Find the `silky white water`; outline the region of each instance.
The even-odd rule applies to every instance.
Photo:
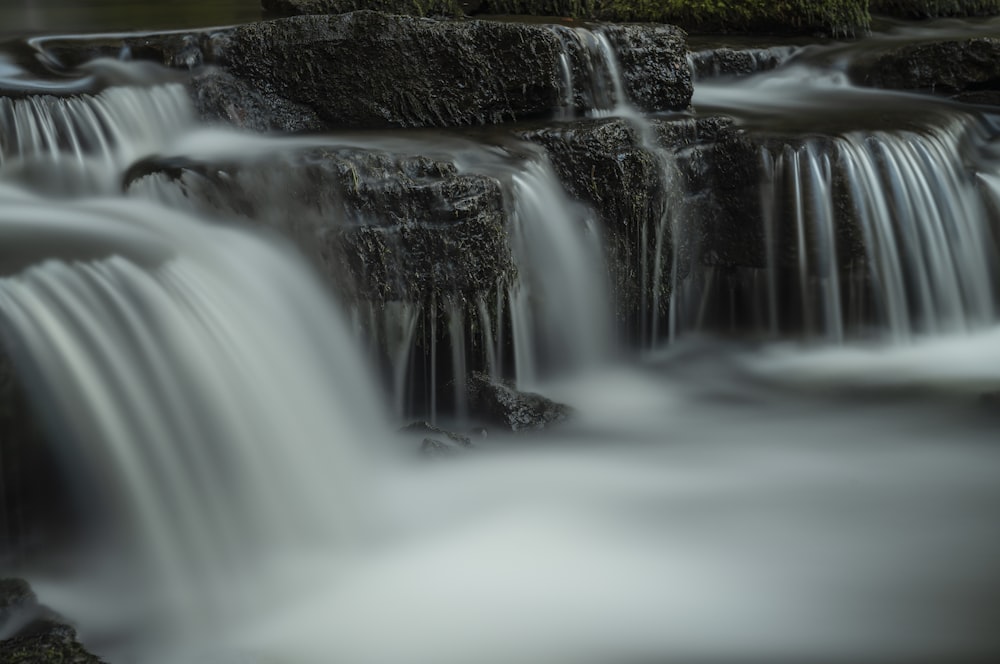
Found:
[[[888,243],[878,200],[904,204],[929,170],[955,173],[955,190],[936,186],[907,217],[923,229],[896,253],[933,276],[930,303],[976,313],[974,325],[894,326],[892,313],[865,342],[744,344],[695,335],[658,350],[615,360],[599,233],[587,225],[588,211],[567,200],[546,158],[519,145],[470,146],[466,139],[436,143],[461,169],[498,178],[509,203],[521,276],[510,311],[518,379],[576,409],[572,420],[550,433],[506,437],[494,429],[467,454],[433,461],[422,458],[388,413],[398,395],[382,396],[345,315],[304,261],[283,239],[195,211],[190,200],[147,179],[125,198],[105,188],[144,155],[247,159],[318,144],[407,152],[427,145],[395,136],[264,138],[193,125],[186,119],[123,159],[98,148],[100,181],[75,180],[59,202],[37,196],[38,177],[6,178],[0,192],[0,253],[6,277],[0,280],[0,331],[58,451],[78,484],[74,491],[93,531],[73,548],[22,565],[43,600],[75,620],[84,644],[113,663],[397,663],[960,660],[997,653],[1000,464],[993,393],[1000,385],[1000,334],[993,318],[989,243],[971,243],[948,223],[974,224],[992,199],[969,199],[972,181],[997,197],[1000,165],[984,159],[971,174],[956,168],[947,149],[923,150],[928,145],[964,146],[931,135],[836,134],[832,153],[817,143],[781,152],[776,169],[809,190],[788,218],[796,228],[832,216],[816,199],[829,193],[827,156],[879,149],[899,169],[900,192],[864,184],[856,199],[875,239]],[[415,311],[396,304],[384,312],[397,361],[391,381],[401,385]],[[736,104],[756,95],[745,90],[696,97],[696,102]],[[136,104],[135,127],[154,125],[161,103]],[[836,319],[832,284],[820,289],[823,327]],[[45,157],[51,168],[71,167],[82,151],[72,148]],[[155,89],[102,97],[93,104],[158,96]],[[869,261],[880,270],[890,270],[876,246]],[[943,240],[950,255],[918,250]],[[30,149],[45,155],[51,143],[39,140]]]

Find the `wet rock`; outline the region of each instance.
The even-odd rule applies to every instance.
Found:
[[[566,420],[572,412],[570,408],[537,394],[517,391],[511,384],[493,379],[483,373],[474,373],[468,378],[469,402],[472,415],[486,422],[516,432],[544,429]]]
[[[643,251],[639,238],[644,228],[655,228],[663,214],[666,197],[659,164],[655,156],[640,147],[633,127],[625,119],[583,120],[560,126],[524,132],[520,136],[544,147],[560,179],[570,196],[587,204],[595,211],[605,230],[611,281],[619,318],[627,322],[639,311],[641,301],[644,296],[642,279]]]
[[[603,31],[615,50],[621,71],[624,90],[628,98],[635,106],[644,111],[681,110],[689,105],[693,89],[691,72],[687,58],[686,34],[681,30],[671,25],[610,25],[604,27]]]
[[[276,131],[291,132],[319,131],[325,126],[315,111],[307,106],[290,101],[262,87],[255,87],[221,69],[211,68],[193,76],[190,85],[192,100],[200,118],[207,122],[220,122],[251,131],[262,132]]]
[[[172,204],[186,205],[200,211],[266,224],[293,237],[330,277],[331,284],[350,300],[424,302],[430,299],[465,298],[481,292],[493,292],[498,284],[512,278],[514,269],[505,227],[506,217],[500,183],[484,176],[459,174],[452,163],[425,157],[346,148],[309,150],[239,163],[147,164],[135,168],[128,186],[135,193],[142,192]]]
[[[944,94],[952,94],[969,91],[1000,90],[1000,38],[990,37],[911,43],[905,43],[887,50],[880,51],[852,63],[849,70],[850,77],[856,84],[891,89],[926,90]]]
[[[666,315],[672,269],[676,260],[678,276],[686,275],[696,263],[723,266],[763,266],[765,259],[759,192],[760,176],[759,148],[725,118],[707,118],[698,120],[654,121],[653,126],[662,152],[644,148],[634,127],[625,119],[587,120],[521,133],[523,137],[544,147],[569,194],[593,207],[605,229],[612,282],[618,315],[630,337],[635,333],[641,312],[657,303],[661,310],[645,315]]]
[[[412,423],[400,429],[401,432],[408,433],[429,434],[446,438],[454,445],[465,447],[472,447],[472,442],[470,438],[466,436],[440,428],[425,421],[421,421]],[[437,440],[433,440],[434,443],[445,444]],[[424,442],[433,439],[425,438]]]
[[[218,60],[218,52],[226,40],[227,30],[213,30],[187,32],[155,33],[138,36],[47,38],[40,40],[39,45],[48,57],[66,68],[76,68],[98,58],[151,61],[172,68],[191,70]]]
[[[262,7],[265,11],[281,15],[341,14],[359,10],[370,10],[402,15],[431,16],[460,16],[463,12],[460,3],[455,0],[424,0],[418,3],[411,0],[262,0]]]
[[[875,14],[910,19],[925,19],[939,17],[961,17],[988,16],[1000,14],[1000,1],[996,0],[870,0],[870,11]]]
[[[963,92],[955,95],[951,98],[960,102],[974,105],[991,106],[1000,106],[1000,90],[978,90],[980,91]]]
[[[680,215],[681,231],[687,244],[684,253],[696,256],[699,264],[727,267],[763,267],[766,263],[763,226],[760,207],[760,185],[762,177],[758,144],[725,117],[710,117],[697,120],[654,121],[659,144],[672,151],[677,166],[683,198],[684,213]]]
[[[460,451],[460,449],[454,445],[443,442],[441,440],[427,437],[422,440],[419,450],[422,454],[433,457],[450,456]]]
[[[777,3],[760,0],[743,0],[739,2],[720,2],[716,0],[688,0],[681,2],[642,0],[484,0],[483,12],[499,14],[530,14],[544,16],[570,16],[578,18],[625,22],[652,22],[676,24],[690,31],[720,33],[742,32],[761,33],[785,33],[808,34],[818,32],[830,34],[852,34],[865,31],[869,23],[868,0],[787,0]]]
[[[554,33],[543,26],[475,21],[439,21],[362,11],[338,16],[298,16],[234,28],[224,60],[232,74],[312,109],[330,127],[452,126],[492,123],[546,115],[560,103],[560,87],[558,75],[559,42]]]
[[[0,579],[0,660],[7,664],[102,664],[102,660],[89,652],[76,640],[76,631],[59,616],[45,607],[38,604],[37,599],[26,582],[19,579]]]
[[[774,70],[788,60],[799,48],[793,46],[777,46],[764,48],[745,48],[737,49],[726,47],[697,51],[692,54],[693,75],[698,81],[718,77],[745,77],[761,72]]]
[[[10,578],[0,579],[0,634],[5,633],[10,622],[15,615],[32,610],[37,604],[36,598],[28,583],[22,579]]]

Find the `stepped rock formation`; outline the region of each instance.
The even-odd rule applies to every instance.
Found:
[[[1000,39],[993,37],[971,38],[905,42],[897,46],[881,49],[851,64],[850,75],[858,84],[881,88],[929,91],[945,95],[980,94],[987,92],[1000,93]]]

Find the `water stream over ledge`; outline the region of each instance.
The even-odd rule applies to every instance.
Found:
[[[0,159],[0,337],[61,470],[72,528],[25,528],[18,487],[0,486],[0,571],[29,577],[43,601],[75,620],[83,643],[111,663],[580,663],[704,661],[956,661],[997,654],[1000,607],[1000,447],[995,446],[1000,382],[996,223],[1000,215],[1000,111],[920,95],[859,88],[843,72],[854,46],[788,48],[747,78],[702,77],[689,111],[645,112],[627,89],[614,30],[559,26],[559,104],[547,118],[486,128],[260,134],[202,122],[177,74],[146,63],[106,59],[45,77],[23,63],[21,44],[1,53]],[[575,415],[556,429],[512,435],[494,426],[463,453],[427,460],[397,428],[417,416],[463,431],[477,425],[466,387],[475,370],[570,404]],[[596,181],[608,163],[612,172],[646,169],[642,192]],[[0,436],[0,476],[25,451]]]

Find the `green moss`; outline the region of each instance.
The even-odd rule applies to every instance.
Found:
[[[484,9],[492,13],[505,14],[555,15],[615,21],[658,22],[677,24],[691,31],[704,32],[764,32],[797,33],[823,31],[838,34],[850,34],[866,29],[869,23],[868,0],[489,0]]]
[[[1000,0],[871,0],[870,8],[873,13],[904,18],[918,18],[1000,15]]]
[[[594,17],[602,0],[487,0],[480,11],[493,14],[508,15],[568,16],[586,18]]]

